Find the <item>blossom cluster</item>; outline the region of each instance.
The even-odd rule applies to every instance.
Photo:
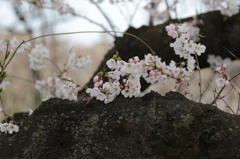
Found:
[[[0,52],[4,53],[9,52],[9,53],[13,53],[19,45],[20,44],[19,40],[15,37],[14,37],[10,40],[0,40]],[[25,43],[21,45],[19,49],[18,47],[17,53],[21,53],[28,49],[30,47],[30,43]],[[7,44],[8,41],[8,46]]]
[[[221,74],[222,76],[221,78],[217,78],[215,81],[218,87],[221,87],[228,86],[230,83],[227,79],[226,69],[231,70],[231,66],[232,62],[230,58],[227,58],[223,59],[219,56],[211,55],[212,54],[208,55],[208,57],[207,61],[210,65],[210,68]]]
[[[28,55],[29,57],[30,64],[30,68],[32,68],[34,70],[39,70],[43,68],[47,68],[46,67],[44,64],[43,66],[43,62],[45,58],[49,58],[49,51],[46,47],[41,44],[36,44],[35,46]]]
[[[85,91],[90,94],[91,97],[94,97],[98,100],[104,101],[106,104],[114,100],[120,93],[125,97],[136,97],[140,95],[140,90],[141,86],[140,81],[140,77],[143,77],[147,82],[152,84],[156,82],[160,82],[165,84],[167,79],[171,79],[170,80],[173,86],[173,91],[182,86],[184,80],[189,80],[192,73],[195,68],[195,60],[192,54],[200,55],[205,52],[206,47],[203,45],[194,43],[193,40],[190,40],[190,33],[188,32],[190,28],[186,23],[176,26],[172,24],[166,27],[169,36],[176,38],[175,42],[169,45],[174,48],[176,54],[182,58],[186,59],[187,63],[187,67],[185,69],[185,62],[177,64],[172,60],[168,66],[166,63],[161,61],[160,57],[149,54],[145,55],[144,59],[140,61],[138,56],[132,58],[127,62],[121,59],[118,54],[114,55],[113,58],[109,59],[106,64],[111,71],[107,72],[100,72],[95,76],[93,80],[94,84],[94,88],[89,88]]]
[[[170,80],[173,87],[172,91],[174,91],[181,86],[184,80],[189,80],[192,73],[190,72],[185,68],[184,68],[182,64],[181,63],[178,67],[177,64],[173,61],[171,61],[169,65],[166,65],[164,61],[163,63],[161,60],[162,59],[157,56],[152,56],[151,54],[147,54],[146,56],[145,54],[145,59],[142,61],[143,65],[143,73],[142,75],[143,77],[146,81],[147,82],[152,84],[156,82],[159,82],[163,84],[166,84],[168,78]]]
[[[193,72],[195,65],[196,62],[193,56],[191,55],[196,55],[200,56],[201,54],[205,52],[206,47],[203,45],[195,43],[194,41],[190,39],[190,35],[189,30],[190,28],[187,23],[184,23],[176,26],[173,24],[168,25],[170,26],[166,26],[166,29],[168,33],[168,35],[174,38],[176,38],[175,42],[170,44],[170,47],[173,47],[176,55],[178,55],[182,58],[186,59],[187,61],[187,68],[189,72]]]
[[[77,57],[76,53],[72,52],[69,55],[67,63],[68,64],[70,65],[70,69],[72,69],[78,72],[82,72],[89,68],[90,66],[91,68],[92,61],[90,56],[81,56]]]
[[[58,11],[61,15],[63,14],[70,13],[74,14],[75,13],[74,9],[67,4],[66,5],[65,0],[9,0],[15,5],[20,5],[24,3],[22,2],[26,2],[28,3],[30,8],[35,9],[48,8],[52,8],[54,10]]]
[[[218,87],[222,87],[230,85],[230,83],[227,79],[227,75],[225,71],[227,67],[226,63],[225,65],[224,63],[223,65],[216,68],[216,71],[221,74],[222,74],[222,77],[221,78],[217,78],[215,82],[216,82]]]
[[[12,123],[14,122],[10,121],[9,123],[0,123],[0,131],[3,132],[11,134],[14,132],[18,132],[19,130],[19,126],[18,126]],[[0,108],[0,112],[3,112],[3,109]]]
[[[77,84],[69,80],[65,80],[68,78],[64,75],[60,76],[57,76],[55,73],[53,77],[49,77],[45,80],[37,80],[35,86],[35,87],[41,94],[44,97],[43,100],[46,100],[53,97],[61,98],[66,99],[73,100],[77,100]]]
[[[74,100],[76,101],[77,99],[77,89],[78,85],[74,82],[71,80],[65,80],[64,85],[61,86],[60,89],[63,95],[62,99],[63,97],[63,99]]]
[[[239,6],[240,4],[238,0],[203,0],[204,4],[205,4],[211,8],[215,10],[220,10],[221,14],[224,15],[231,17],[232,16],[238,13],[239,13]]]
[[[48,77],[47,79],[43,80],[36,80],[35,87],[41,94],[44,98],[43,100],[46,100],[52,97],[62,98],[61,97],[63,96],[61,90],[59,88],[64,85],[64,81],[62,80],[61,79],[61,78],[56,75],[52,77]]]
[[[67,14],[65,13],[70,13],[74,14],[75,13],[74,9],[67,4],[65,4],[64,0],[52,0],[51,3],[53,9],[58,11],[60,15]]]
[[[92,63],[90,56],[80,56],[78,57],[75,52],[70,52],[68,56],[67,60],[62,71],[60,69],[54,61],[50,60],[50,62],[54,63],[56,67],[57,67],[59,72],[58,74],[54,74],[53,77],[48,77],[47,79],[43,80],[36,80],[35,88],[41,93],[44,98],[42,100],[46,100],[52,97],[54,97],[72,100],[77,100],[77,89],[75,89],[79,86],[67,77],[65,73],[71,69],[79,72],[83,72],[84,71],[90,67]],[[37,44],[31,51],[28,55],[29,57],[30,63],[30,67],[34,70],[39,70],[46,67],[43,63],[45,58],[49,58],[49,51],[46,47],[41,44]]]
[[[11,134],[14,132],[18,132],[19,130],[19,126],[16,125],[11,123],[0,123],[0,131],[3,132]]]
[[[178,0],[174,0],[165,10],[161,11],[159,11],[159,7],[162,2],[165,2],[161,0],[153,0],[155,1],[151,1],[143,8],[145,9],[151,13],[152,17],[151,21],[153,22],[156,21],[165,20],[169,20],[170,17],[169,12],[170,11],[174,11],[176,9],[176,5],[179,1]]]
[[[176,90],[176,88],[181,86],[181,85],[184,80],[188,80],[191,74],[185,68],[177,67],[176,63],[172,60],[169,66],[162,62],[158,56],[154,56],[150,54],[145,55],[144,59],[140,61],[138,57],[131,58],[128,62],[124,61],[116,54],[113,58],[107,61],[107,66],[112,70],[108,72],[100,72],[95,76],[93,80],[94,84],[94,88],[89,88],[85,91],[90,94],[91,97],[95,97],[98,100],[102,101],[106,104],[114,100],[118,94],[122,94],[126,98],[137,97],[141,94],[140,90],[141,86],[140,81],[140,77],[143,77],[147,82],[152,84],[156,82],[160,82],[165,84],[167,79],[170,78],[174,87],[173,89]]]
[[[209,54],[208,57],[207,61],[210,65],[210,68],[214,70],[219,66],[222,66],[224,63],[227,67],[229,71],[231,68],[232,60],[229,58],[222,59],[220,56],[217,56]]]
[[[101,3],[105,1],[106,0],[89,0],[89,2],[94,3]],[[112,4],[121,2],[118,0],[109,0],[109,2]],[[129,0],[127,1],[132,2],[134,0]]]
[[[137,56],[129,60],[129,62],[124,61],[116,54],[113,58],[107,61],[107,66],[112,70],[108,72],[100,72],[95,76],[93,80],[95,84],[94,83],[94,88],[89,88],[85,91],[91,95],[89,96],[95,97],[99,100],[104,101],[105,105],[106,104],[112,101],[121,93],[125,98],[130,97],[136,97],[140,95],[140,90],[141,86],[140,83],[140,79],[142,72],[142,65],[139,60]],[[104,78],[107,78],[107,82],[104,82]]]

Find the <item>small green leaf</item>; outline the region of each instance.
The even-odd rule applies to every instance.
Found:
[[[4,78],[8,75],[7,74],[4,70],[4,72],[2,72],[2,78]]]

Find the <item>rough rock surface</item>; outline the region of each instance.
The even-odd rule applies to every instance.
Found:
[[[192,102],[179,93],[169,92],[165,97],[155,92],[151,92],[140,98],[126,99],[121,96],[111,103],[106,105],[99,101],[93,100],[88,104],[84,101],[72,102],[60,99],[51,99],[41,104],[37,110],[29,117],[24,117],[18,124],[20,127],[20,131],[11,135],[2,133],[0,135],[0,158],[7,159],[22,159],[26,158],[43,159],[67,158],[86,159],[157,159],[179,159],[184,158],[184,159],[235,158],[240,158],[240,117],[223,112],[215,107],[208,105]],[[86,95],[82,93],[81,97]]]

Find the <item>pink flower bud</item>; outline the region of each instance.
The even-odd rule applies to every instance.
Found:
[[[134,57],[135,62],[138,62],[139,61],[139,57],[137,56]]]
[[[97,75],[93,78],[93,82],[98,82],[99,78],[99,76]]]
[[[225,64],[223,64],[223,68],[226,69],[227,67],[227,65]]]
[[[225,86],[229,86],[230,84],[230,82],[226,80],[224,84]]]
[[[134,60],[133,59],[129,59],[129,63],[134,63]]]
[[[156,72],[153,70],[151,70],[149,74],[150,78],[151,77],[155,76]]]

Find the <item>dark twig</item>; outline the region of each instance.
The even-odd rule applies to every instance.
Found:
[[[212,104],[214,104],[217,100],[222,92],[226,86],[223,86],[217,95],[211,103]],[[238,73],[232,77],[229,81],[230,82],[236,77],[240,75],[240,73]]]
[[[25,41],[22,41],[17,47],[12,55],[8,61],[5,66],[2,66],[2,71],[6,68],[11,61],[15,55],[17,51],[23,44],[33,40],[41,38],[50,36],[65,35],[73,34],[88,33],[111,33],[111,32],[115,33],[119,33],[131,36],[137,39],[143,43],[144,45],[148,47],[153,55],[155,55],[155,53],[150,46],[143,41],[143,40],[136,36],[130,33],[127,33],[115,31],[82,31],[78,32],[74,32],[62,33],[48,34],[44,35],[29,39]]]
[[[112,30],[115,31],[112,21],[110,21],[110,20],[103,10],[102,9],[98,4],[99,3],[94,3],[98,9],[107,21]],[[116,37],[117,37],[116,32],[114,32],[115,36]]]
[[[201,81],[201,75],[200,66],[198,61],[197,54],[195,54],[195,56],[197,64],[197,68],[199,75],[199,89],[200,93],[199,104],[201,101],[202,97],[201,93],[202,95]]]
[[[230,51],[224,47],[223,47],[226,51],[236,58],[236,59],[240,61],[240,59]]]
[[[60,74],[62,74],[63,73],[57,64],[52,60],[48,58],[44,58],[49,61],[56,67]]]
[[[172,20],[170,13],[170,8],[167,0],[165,0],[166,6],[167,6],[167,10],[169,15],[169,20]]]
[[[73,47],[72,47],[69,52],[68,55],[67,59],[64,64],[63,67],[63,71],[67,70],[66,69],[66,66],[68,62],[70,55],[73,49]]]
[[[130,27],[132,25],[132,21],[139,7],[141,1],[142,3],[142,0],[141,0],[139,0],[130,18],[129,23]]]
[[[225,106],[230,109],[233,114],[235,114],[235,113],[227,103],[224,99],[222,96],[222,98],[223,102],[227,105]]]
[[[31,81],[31,80],[20,77],[12,75],[11,76],[7,76],[7,78],[14,78],[19,79],[26,82],[35,84],[35,81]]]

